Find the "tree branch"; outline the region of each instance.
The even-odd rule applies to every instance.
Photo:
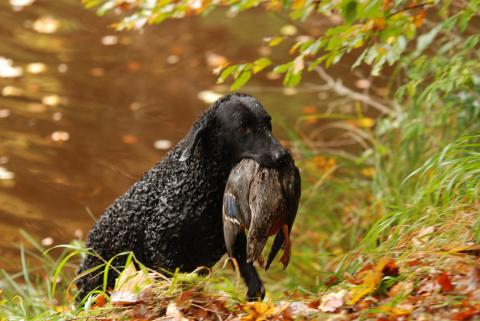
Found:
[[[400,13],[405,11],[417,9],[423,7],[430,5],[432,5],[435,3],[432,1],[428,2],[422,3],[416,5],[410,6],[408,6],[404,8],[398,10],[388,15],[387,18],[391,18],[391,17],[396,15]]]
[[[315,70],[320,77],[325,81],[327,86],[329,86],[331,90],[342,96],[347,96],[352,99],[359,101],[374,108],[384,114],[393,114],[394,112],[390,107],[377,101],[373,99],[368,95],[354,91],[348,88],[342,84],[341,80],[336,80],[329,75],[322,67],[316,67]]]

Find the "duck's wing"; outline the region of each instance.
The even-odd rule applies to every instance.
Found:
[[[229,256],[233,256],[234,245],[237,235],[243,230],[242,225],[239,205],[234,195],[230,192],[226,191],[223,198],[223,202],[222,215],[224,235],[225,243]]]
[[[237,235],[245,230],[250,228],[252,218],[249,200],[250,189],[254,177],[258,170],[259,166],[255,161],[248,159],[244,159],[232,169],[227,182],[223,199],[223,210],[224,234],[226,244],[228,253],[232,256]]]
[[[301,195],[301,177],[298,168],[294,165],[293,158],[286,174],[282,178],[282,186],[283,194],[287,204],[286,223],[288,227],[288,235],[290,235],[296,216]],[[267,270],[285,241],[285,230],[280,229],[276,235],[269,255],[264,269]],[[288,260],[284,264],[284,269],[288,264]]]

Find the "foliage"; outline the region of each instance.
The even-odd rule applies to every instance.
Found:
[[[305,70],[312,71],[323,62],[327,67],[340,61],[345,55],[355,52],[357,58],[352,69],[364,63],[372,66],[371,75],[378,76],[385,64],[392,65],[398,61],[404,53],[412,51],[410,42],[416,40],[416,48],[413,56],[415,60],[425,58],[422,53],[428,50],[437,36],[450,38],[457,37],[456,41],[449,39],[441,48],[439,53],[455,49],[457,44],[467,50],[475,46],[478,41],[478,35],[471,36],[465,45],[457,43],[461,39],[456,33],[465,31],[471,18],[476,15],[480,7],[480,1],[476,0],[461,3],[446,1],[434,1],[418,2],[407,0],[389,0],[359,1],[353,0],[331,1],[252,1],[248,0],[234,1],[165,1],[139,0],[127,1],[105,0],[82,0],[87,8],[99,6],[97,12],[101,15],[116,8],[125,12],[126,17],[116,25],[118,29],[141,28],[147,24],[158,24],[168,19],[179,18],[208,13],[219,7],[226,8],[233,13],[259,7],[269,11],[286,13],[293,20],[307,23],[316,16],[335,17],[339,23],[333,24],[320,36],[307,33],[294,38],[295,31],[286,28],[281,35],[264,38],[269,47],[275,47],[284,42],[290,42],[289,53],[294,57],[289,61],[273,66],[273,73],[284,74],[284,84],[288,86],[298,85]],[[238,89],[249,80],[252,74],[261,71],[272,63],[268,58],[260,58],[254,62],[229,66],[223,69],[219,77],[219,82],[223,82],[228,76],[235,79],[232,90]],[[428,8],[435,12],[435,18],[442,22],[425,23]],[[428,69],[428,65],[436,69],[437,64],[421,64]],[[421,76],[417,71],[407,76]],[[448,63],[443,70],[452,70]],[[445,89],[449,88],[447,84],[438,85]],[[464,77],[465,81],[469,79],[468,73]]]

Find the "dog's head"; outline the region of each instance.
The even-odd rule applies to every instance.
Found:
[[[270,167],[274,167],[281,163],[288,155],[287,151],[272,134],[271,117],[254,97],[243,94],[234,94],[220,98],[193,126],[191,130],[185,139],[184,150],[180,158],[182,162],[191,157],[198,143],[203,139],[209,139],[220,145],[224,152],[228,154],[234,163],[238,162],[244,158],[249,158],[253,159],[263,166]]]

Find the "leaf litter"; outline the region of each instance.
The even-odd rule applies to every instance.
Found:
[[[381,257],[366,263],[353,276],[345,275],[344,281],[332,286],[323,292],[316,295],[310,294],[287,294],[282,301],[268,300],[261,302],[245,302],[228,293],[223,292],[209,285],[216,280],[209,274],[205,277],[195,273],[188,274],[176,273],[169,278],[157,272],[139,270],[131,263],[120,275],[113,290],[107,296],[103,294],[98,295],[92,308],[83,312],[78,316],[90,320],[173,320],[177,321],[192,320],[237,320],[241,321],[266,320],[372,320],[380,321],[395,320],[471,320],[480,315],[480,266],[471,262],[479,257],[460,252],[447,253],[439,266],[437,254],[416,252],[407,258],[397,259],[390,257]]]

